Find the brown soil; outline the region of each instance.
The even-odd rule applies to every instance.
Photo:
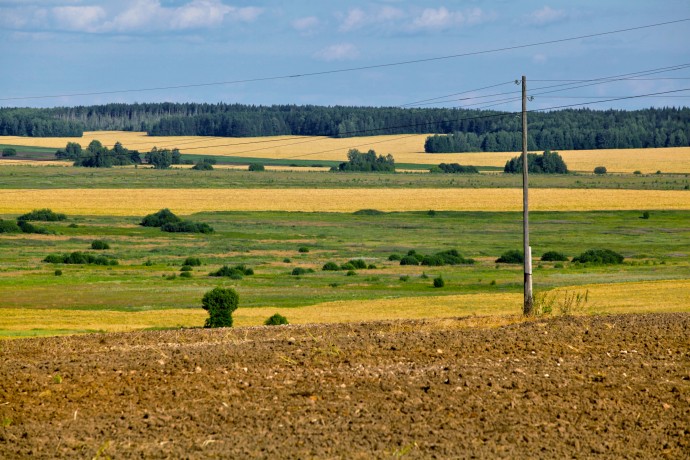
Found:
[[[159,458],[385,458],[390,457],[427,458],[564,458],[569,457],[690,458],[690,313],[561,318],[523,322],[497,328],[471,326],[477,319],[459,319],[352,324],[147,332],[7,341],[0,343],[0,457]]]

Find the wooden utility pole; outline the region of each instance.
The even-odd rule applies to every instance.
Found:
[[[523,242],[524,264],[524,296],[523,315],[532,315],[533,305],[532,271],[531,248],[529,244],[529,228],[528,195],[528,164],[527,151],[528,147],[527,126],[527,102],[526,77],[522,75],[522,151],[523,173]]]

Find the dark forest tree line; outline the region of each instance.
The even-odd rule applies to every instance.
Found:
[[[139,104],[114,104],[43,109],[0,109],[0,135],[37,136],[81,136],[83,131],[110,130],[144,131],[153,136],[172,135],[189,135],[235,137],[290,135],[345,137],[391,134],[435,134],[426,141],[426,150],[433,153],[475,151],[516,151],[521,149],[520,120],[511,112],[441,108],[433,109],[383,107],[307,106],[285,105],[261,106],[234,104],[162,103],[143,103]],[[661,108],[632,111],[576,109],[529,114],[529,150],[665,147],[690,145],[690,108]]]

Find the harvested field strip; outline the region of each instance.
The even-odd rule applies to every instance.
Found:
[[[159,189],[62,189],[48,190],[26,189],[0,189],[0,214],[18,214],[39,208],[47,208],[73,215],[101,215],[124,216],[147,214],[168,207],[176,213],[185,215],[205,211],[290,211],[313,212],[353,212],[360,209],[373,208],[383,211],[419,211],[430,210],[483,211],[517,211],[522,209],[522,189],[264,189],[187,189],[181,190]],[[536,211],[644,210],[690,210],[690,193],[686,191],[569,189],[533,189],[530,193],[530,209]]]
[[[440,154],[425,154],[423,145],[428,135],[395,135],[337,139],[324,137],[283,136],[252,138],[208,138],[199,136],[151,137],[142,132],[101,131],[97,132],[85,132],[83,138],[33,138],[10,136],[0,136],[1,144],[62,148],[69,142],[79,142],[84,148],[93,140],[99,140],[105,145],[111,147],[119,140],[124,146],[144,152],[155,146],[172,148],[178,146],[182,152],[192,154],[249,157],[259,158],[346,161],[349,148],[357,148],[363,151],[372,149],[381,154],[392,153],[397,163],[423,164],[456,163],[467,165],[503,167],[508,159],[517,156],[518,152],[495,152]],[[605,166],[609,172],[631,173],[638,170],[644,173],[653,173],[659,170],[665,173],[690,173],[690,146],[669,148],[584,150],[580,151],[558,150],[572,171],[592,172],[596,166]],[[256,145],[247,143],[262,142]]]
[[[287,316],[292,324],[331,323],[401,319],[441,318],[470,315],[487,316],[504,316],[518,314],[521,310],[522,295],[517,293],[477,294],[371,300],[367,301],[338,301],[298,308],[280,309],[272,307],[250,308],[240,308],[234,313],[235,326],[252,326],[261,325],[265,319],[277,312]],[[32,309],[22,308],[2,309],[0,320],[0,336],[52,335],[67,334],[83,330],[114,332],[130,331],[151,328],[201,327],[208,313],[201,309],[176,309],[139,312]],[[557,290],[583,293],[589,289],[589,301],[581,313],[625,313],[690,312],[690,279],[679,280],[574,286]]]

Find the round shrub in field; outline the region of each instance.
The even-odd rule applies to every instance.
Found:
[[[272,326],[279,325],[285,325],[289,324],[287,318],[277,313],[267,319],[264,323],[266,325]]]
[[[594,168],[594,174],[601,175],[603,175],[607,173],[607,168],[603,166],[598,166]]]
[[[406,255],[400,259],[400,265],[419,265],[420,261],[415,256],[411,255]]]
[[[189,267],[197,266],[201,266],[201,261],[199,258],[195,257],[187,257],[183,263],[184,266],[191,266]]]
[[[168,223],[174,223],[179,222],[182,220],[168,209],[166,208],[155,213],[147,215],[142,220],[140,224],[141,226],[150,227],[160,227]]]
[[[349,262],[342,264],[340,268],[342,269],[340,270],[353,270],[355,269],[354,265],[353,265]]]
[[[578,256],[573,258],[571,262],[578,262],[584,264],[602,265],[617,264],[621,264],[625,257],[616,252],[609,249],[591,249],[584,252]]]
[[[233,322],[232,313],[237,309],[239,301],[239,295],[232,289],[222,288],[218,287],[206,293],[202,299],[202,308],[209,312],[209,317],[205,322],[204,327],[208,328],[217,327],[232,327]]]
[[[340,266],[337,263],[333,262],[327,262],[322,268],[323,271],[338,271],[340,270]]]
[[[524,262],[524,257],[522,252],[517,250],[510,250],[505,252],[496,260],[496,264],[497,263],[520,264]]]
[[[388,258],[389,261],[397,261],[401,260],[402,257],[398,254],[391,254]]]
[[[356,269],[366,269],[367,265],[365,261],[361,259],[353,259],[348,262],[348,263],[354,267]]]
[[[299,253],[308,253],[310,251],[308,247],[304,246],[300,246],[298,250]]]
[[[555,251],[549,251],[545,253],[541,256],[541,261],[567,261],[568,259],[565,255],[559,252]]]
[[[310,268],[296,267],[292,270],[291,274],[294,276],[298,276],[314,272],[314,270]]]
[[[210,276],[214,276],[219,277],[224,276],[229,277],[232,279],[242,279],[243,276],[247,276],[254,275],[253,269],[243,264],[239,264],[232,268],[226,265],[222,267],[218,270],[214,272],[209,273]]]
[[[265,167],[263,164],[259,163],[251,163],[250,165],[249,163],[248,171],[265,171]]]
[[[104,241],[100,240],[94,240],[91,244],[91,248],[95,250],[105,250],[110,249],[110,247],[108,243]]]
[[[189,272],[193,271],[193,268],[191,266],[187,265],[183,265],[180,270],[182,272]]]
[[[14,222],[0,219],[0,233],[18,233],[22,231],[20,227]]]
[[[179,274],[179,276],[182,278],[192,278],[193,276],[191,272],[189,271],[184,271]]]
[[[436,278],[434,278],[433,282],[433,286],[436,288],[440,288],[445,286],[445,283],[442,277],[440,276]]]

